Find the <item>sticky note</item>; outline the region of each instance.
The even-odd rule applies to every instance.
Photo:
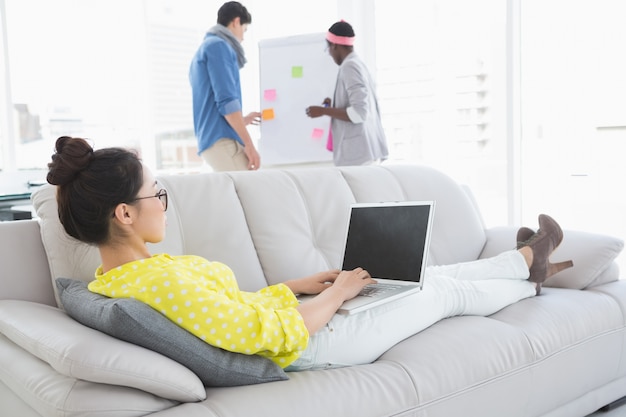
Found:
[[[267,101],[275,101],[276,99],[276,90],[274,89],[268,89],[264,91],[264,99]]]
[[[270,108],[262,110],[262,119],[265,120],[271,120],[275,117],[273,108]]]
[[[324,129],[316,128],[314,128],[311,136],[312,138],[317,140],[322,138],[324,134]]]
[[[301,66],[292,66],[292,78],[302,78],[303,76],[303,67]]]

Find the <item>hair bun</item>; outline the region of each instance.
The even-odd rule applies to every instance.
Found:
[[[64,185],[69,183],[74,180],[79,173],[88,167],[91,161],[93,153],[93,148],[85,139],[62,136],[57,139],[55,146],[55,152],[52,156],[52,161],[48,165],[49,171],[47,175],[47,180],[50,184],[57,185]]]

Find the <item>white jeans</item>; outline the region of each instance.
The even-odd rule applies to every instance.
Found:
[[[523,256],[515,249],[488,259],[446,266],[427,267],[422,291],[353,315],[335,315],[325,327],[311,336],[307,348],[299,358],[285,370],[294,371],[310,369],[322,369],[370,363],[395,344],[447,317],[466,315],[486,316],[522,299],[536,295],[535,285],[528,281],[529,271]]]

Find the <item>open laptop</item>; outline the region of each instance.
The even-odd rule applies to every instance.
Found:
[[[365,268],[378,283],[367,286],[356,298],[346,301],[337,312],[341,314],[353,314],[421,290],[426,266],[434,211],[434,201],[410,201],[408,202],[365,203],[353,204],[350,209],[350,216],[347,229],[342,270],[349,270],[359,267]]]

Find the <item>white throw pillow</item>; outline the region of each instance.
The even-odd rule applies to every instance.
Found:
[[[152,351],[112,337],[79,323],[57,308],[41,304],[18,300],[0,300],[0,330],[5,336],[28,352],[49,364],[60,374],[88,381],[135,388],[148,392],[163,398],[183,402],[193,402],[205,399],[206,392],[200,379],[190,370],[176,362],[162,355]]]
[[[571,259],[574,264],[573,268],[566,269],[545,280],[545,286],[551,287],[583,289],[595,285],[597,280],[601,279],[606,271],[610,270],[616,272],[616,279],[619,278],[618,269],[610,269],[616,258],[621,252],[624,246],[624,240],[615,237],[599,234],[577,231],[565,230],[562,244],[555,250],[550,259],[554,263]]]

